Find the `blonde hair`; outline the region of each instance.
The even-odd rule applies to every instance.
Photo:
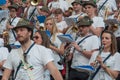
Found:
[[[56,33],[60,32],[59,31],[56,25],[56,23],[53,17],[47,17],[44,23],[45,27],[45,30],[47,30],[46,23],[49,19],[50,20],[52,21],[52,31],[50,32],[53,37],[52,40],[53,43],[55,41]]]

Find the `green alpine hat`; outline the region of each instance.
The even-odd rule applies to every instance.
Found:
[[[17,24],[16,27],[13,28],[13,30],[17,30],[15,29],[23,27],[21,28],[27,28],[31,30],[32,32],[34,28],[32,24],[29,23],[31,22],[26,19],[21,18]]]
[[[89,26],[94,22],[87,16],[84,17],[79,20],[78,19],[77,26],[80,27]]]

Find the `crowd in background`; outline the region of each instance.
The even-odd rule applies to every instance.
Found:
[[[5,80],[6,75],[2,79],[2,76],[6,74],[7,70],[4,70],[5,68],[12,69],[7,66],[9,65],[10,67],[10,54],[15,52],[14,51],[13,49],[18,49],[21,45],[23,46],[21,42],[19,42],[19,37],[26,34],[19,33],[19,29],[16,28],[21,25],[26,27],[31,34],[30,36],[28,35],[25,37],[29,36],[31,40],[37,44],[37,45],[41,45],[45,47],[45,54],[47,55],[46,51],[50,55],[52,55],[50,57],[46,56],[57,68],[65,80],[88,80],[88,78],[90,78],[91,74],[86,73],[86,71],[78,70],[74,67],[77,66],[90,65],[94,67],[95,68],[97,67],[98,72],[94,71],[96,72],[94,78],[93,75],[91,80],[112,80],[114,79],[119,80],[120,62],[119,63],[120,49],[120,0],[6,0],[6,4],[0,4],[0,16],[5,15],[0,21],[0,79]],[[54,80],[56,79],[61,80],[60,75],[55,76],[54,72],[52,70],[57,71],[54,66],[53,66],[53,70],[51,65],[47,65],[47,58],[45,62],[43,61],[42,65],[44,65],[43,71],[44,79],[43,78],[39,79],[36,78],[37,75],[38,78],[38,74],[35,76],[35,80]],[[61,35],[69,35],[71,36],[73,41],[72,42],[70,41],[60,40],[59,36]],[[20,74],[18,71],[18,75],[15,80],[28,80],[30,79],[26,77],[20,78]],[[34,60],[39,60],[39,53],[37,54],[36,52],[36,58],[38,58]],[[23,21],[24,22],[21,22],[23,19],[29,22],[28,24]],[[29,30],[29,25],[32,25],[32,30]],[[11,62],[11,66],[17,65],[12,63],[12,59]],[[36,66],[38,65],[33,64],[33,67]],[[31,64],[30,60],[29,58],[28,61]],[[1,15],[2,12],[5,13]],[[58,79],[58,76],[59,76],[60,79]],[[12,56],[12,58],[16,58],[14,57]],[[94,64],[98,64],[97,66]],[[12,76],[14,75],[10,75],[8,76]],[[23,34],[21,35],[18,34]]]

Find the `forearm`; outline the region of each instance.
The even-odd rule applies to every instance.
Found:
[[[63,80],[62,76],[57,68],[54,64],[53,62],[49,62],[46,67],[47,67],[47,68],[50,72],[51,74],[54,79],[55,80]]]
[[[101,67],[109,74],[107,75],[109,75],[113,78],[115,78],[116,79],[119,73],[119,72],[111,69],[104,64],[105,65]]]
[[[3,75],[2,80],[8,80],[10,76],[12,70],[8,69],[5,69]]]
[[[56,80],[63,80],[62,76],[58,70],[56,69],[53,70],[56,71],[52,73],[53,78]]]
[[[50,45],[50,49],[54,50],[55,51],[59,54],[63,54],[64,53],[63,50],[61,50],[54,46]]]

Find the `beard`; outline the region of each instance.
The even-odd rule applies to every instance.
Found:
[[[18,41],[19,41],[21,45],[23,45],[29,41],[29,37],[23,38],[25,37],[20,37],[23,39],[21,40],[18,39]]]

